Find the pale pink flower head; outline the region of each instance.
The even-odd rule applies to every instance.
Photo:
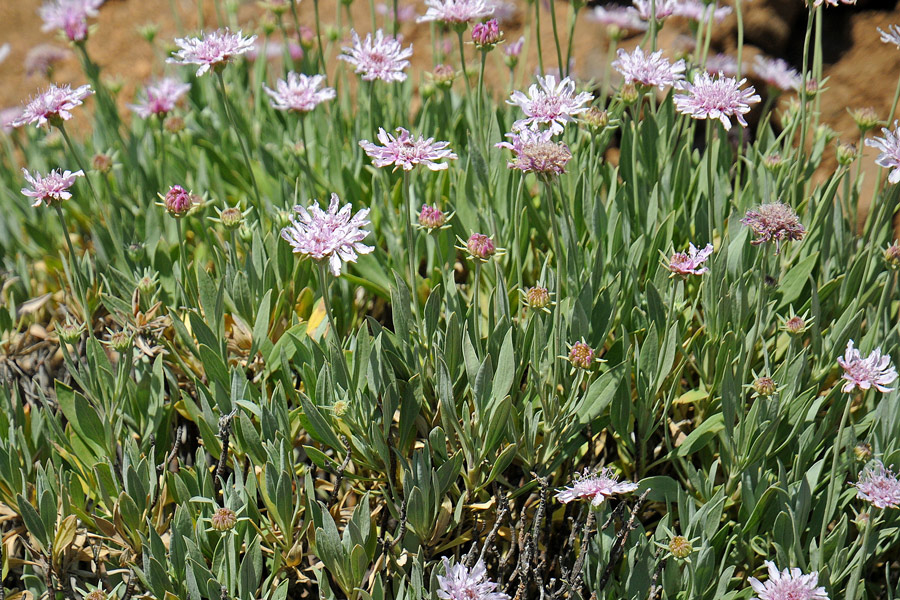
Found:
[[[736,58],[730,55],[721,53],[717,53],[707,59],[705,67],[706,71],[712,74],[718,74],[732,77],[737,74],[738,66]]]
[[[881,461],[875,460],[868,464],[858,475],[859,479],[855,486],[857,490],[857,497],[870,503],[877,508],[900,508],[900,481],[891,469],[885,467]]]
[[[671,64],[663,55],[662,50],[646,54],[637,46],[634,51],[630,54],[623,49],[618,49],[617,54],[618,58],[612,63],[613,67],[623,75],[626,83],[639,84],[648,87],[658,87],[661,91],[664,87],[673,85],[677,81],[684,80],[685,62],[682,58]]]
[[[144,119],[154,115],[163,117],[173,110],[178,102],[190,89],[190,84],[182,82],[176,79],[167,77],[155,81],[147,85],[144,91],[143,97],[137,104],[129,104],[128,107]]]
[[[496,254],[496,247],[492,239],[487,235],[479,233],[472,233],[466,244],[466,249],[471,257],[478,260],[485,261],[489,259]]]
[[[880,348],[876,348],[866,358],[862,358],[859,350],[854,347],[854,340],[849,340],[843,357],[839,357],[837,361],[844,371],[842,378],[846,381],[842,388],[842,392],[850,392],[857,388],[864,391],[873,387],[880,392],[887,393],[894,389],[886,387],[896,380],[898,376],[896,369],[892,364],[890,354],[882,354]]]
[[[14,123],[19,119],[23,111],[22,107],[17,106],[0,109],[0,131],[7,134],[11,133],[15,127]]]
[[[43,75],[49,78],[56,63],[61,61],[69,57],[70,52],[66,50],[50,44],[39,44],[30,49],[26,56],[24,63],[26,74],[28,76],[39,74]]]
[[[813,0],[812,4],[816,7],[820,6],[824,3],[825,5],[832,6],[837,6],[840,4],[855,5],[857,0]],[[809,4],[809,2],[806,3]]]
[[[78,177],[84,176],[83,170],[72,172],[67,170],[63,171],[55,169],[44,176],[36,172],[32,175],[27,169],[23,169],[24,176],[32,188],[21,188],[21,194],[34,199],[33,207],[37,207],[44,203],[48,206],[70,199],[72,195],[70,190]]]
[[[379,3],[376,7],[376,11],[380,14],[398,22],[405,22],[410,21],[416,17],[416,6],[413,4],[400,5],[397,9],[397,13],[394,14],[393,6],[383,3]]]
[[[352,205],[348,203],[339,209],[339,197],[332,192],[327,212],[322,210],[318,203],[305,208],[299,206],[293,207],[299,217],[281,231],[281,235],[293,248],[293,252],[303,255],[317,262],[327,261],[333,276],[339,276],[344,262],[356,262],[359,254],[367,254],[373,251],[373,247],[361,243],[369,233],[365,228],[371,222],[366,218],[370,209],[363,209],[352,215]]]
[[[883,43],[893,44],[900,48],[900,28],[897,24],[888,25],[887,31],[882,30],[880,27],[876,29],[880,33],[880,38]]]
[[[614,28],[613,32],[617,38],[623,32],[635,32],[646,31],[649,26],[645,19],[644,21],[634,8],[618,6],[596,6],[587,14],[587,18],[607,26],[607,28]]]
[[[75,42],[80,42],[86,39],[88,30],[87,18],[96,17],[103,0],[49,0],[40,7],[39,14],[44,23],[42,27],[42,31],[60,30],[69,40]]]
[[[594,95],[588,92],[575,93],[575,83],[569,76],[559,81],[553,74],[542,77],[538,74],[537,79],[538,83],[530,85],[527,96],[521,91],[514,91],[506,103],[519,106],[525,114],[526,118],[515,121],[513,125],[513,131],[520,131],[528,127],[535,129],[546,124],[554,135],[563,131],[565,123],[573,121],[573,116],[586,111]]]
[[[635,483],[626,481],[620,482],[614,472],[608,468],[604,468],[593,475],[589,475],[587,470],[582,474],[576,474],[575,478],[571,485],[562,489],[555,494],[555,498],[564,504],[580,498],[590,499],[593,506],[598,508],[607,498],[617,494],[626,494],[635,491],[639,486]]]
[[[783,59],[774,59],[766,57],[762,55],[756,55],[753,65],[755,74],[769,86],[784,91],[796,90],[802,82],[802,76]]]
[[[519,132],[506,133],[506,137],[512,141],[496,143],[495,147],[512,150],[515,154],[512,160],[508,162],[508,168],[536,174],[545,178],[549,178],[566,173],[566,165],[572,157],[570,150],[565,143],[552,141],[553,133],[549,130],[537,131],[526,129]]]
[[[525,38],[524,36],[520,36],[520,38],[514,42],[509,43],[505,45],[503,49],[504,53],[507,57],[513,57],[517,58],[520,56],[524,46]]]
[[[268,41],[265,45],[265,60],[274,60],[283,58],[285,49],[285,43],[278,41]],[[287,51],[292,61],[301,61],[304,55],[304,51],[302,46],[291,40],[287,45]],[[252,62],[257,60],[263,48],[260,43],[255,42],[250,50],[246,54],[247,59]]]
[[[263,85],[264,90],[271,98],[271,106],[278,110],[306,113],[312,111],[318,104],[334,99],[336,95],[335,89],[328,87],[322,87],[326,78],[322,75],[309,76],[293,72],[289,72],[286,80],[277,80],[275,91]]]
[[[17,127],[27,124],[34,124],[39,127],[47,124],[56,125],[72,118],[70,111],[74,108],[83,104],[83,99],[92,94],[91,85],[83,85],[73,90],[69,84],[59,87],[53,84],[46,90],[33,98],[24,108],[20,117],[12,124]]]
[[[367,140],[361,140],[359,144],[371,159],[376,167],[382,168],[393,164],[395,169],[400,168],[406,171],[411,171],[416,165],[422,165],[433,171],[443,170],[447,169],[449,165],[440,161],[445,159],[454,160],[459,157],[448,148],[449,141],[434,142],[434,138],[414,137],[405,128],[396,128],[397,137],[380,128],[377,137],[382,146],[377,145]]]
[[[503,0],[487,0],[488,7],[492,9],[491,16],[501,24],[507,23],[515,18],[519,10],[518,6],[514,3]]]
[[[482,560],[478,561],[470,571],[463,563],[457,563],[451,566],[447,557],[442,557],[445,575],[437,575],[439,588],[435,594],[443,600],[508,600],[509,596],[504,593],[494,591],[499,585],[488,579],[485,566]]]
[[[708,4],[700,0],[679,0],[675,5],[672,15],[684,17],[698,22],[705,25],[711,17],[716,24],[721,22],[734,11],[730,6],[717,7],[714,3]]]
[[[674,253],[671,258],[666,268],[672,272],[672,277],[677,276],[685,278],[691,275],[701,275],[707,272],[708,268],[703,266],[714,250],[712,244],[707,244],[701,251],[690,242],[688,253]]]
[[[412,44],[404,49],[400,39],[384,34],[383,30],[378,29],[373,39],[371,32],[362,42],[355,30],[351,30],[352,40],[352,46],[342,48],[344,53],[337,57],[353,65],[357,74],[361,74],[363,80],[370,81],[378,79],[388,82],[401,82],[407,79],[407,75],[404,71],[410,64],[409,59],[412,55]]]
[[[196,75],[200,76],[211,70],[221,69],[236,57],[251,51],[257,36],[244,37],[239,29],[235,34],[226,28],[191,38],[176,38],[175,42],[180,49],[167,59],[167,62],[182,65],[199,65]]]
[[[680,0],[656,0],[655,5],[655,16],[657,20],[661,20],[673,15]],[[632,0],[633,5],[636,10],[638,15],[643,20],[648,22],[651,18],[651,13],[652,7],[651,0]]]
[[[880,153],[875,162],[880,166],[891,170],[888,176],[888,181],[892,184],[900,183],[900,130],[898,130],[898,123],[895,119],[893,132],[886,128],[882,128],[883,137],[865,138],[865,145],[871,147],[878,149]]]
[[[676,82],[676,88],[685,93],[675,95],[674,100],[677,110],[696,119],[718,119],[726,129],[730,129],[732,115],[745,128],[747,123],[743,115],[750,111],[750,105],[760,101],[760,96],[756,94],[753,86],[741,87],[746,83],[746,79],[737,80],[731,77],[712,77],[707,71],[695,74],[692,82]]]
[[[779,254],[781,242],[795,240],[800,241],[804,236],[806,231],[795,211],[789,206],[779,202],[758,205],[754,210],[748,210],[741,222],[752,230],[757,237],[751,241],[752,246],[771,242],[775,242],[775,253]]]
[[[485,0],[424,0],[427,8],[425,15],[418,17],[417,23],[435,21],[451,25],[462,25],[489,17],[495,9]]]
[[[824,587],[818,586],[818,573],[803,574],[798,568],[784,569],[781,573],[772,561],[763,561],[768,569],[768,579],[764,583],[752,577],[748,580],[756,595],[752,600],[829,600]]]

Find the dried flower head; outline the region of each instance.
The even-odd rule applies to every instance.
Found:
[[[199,64],[196,76],[201,76],[211,70],[220,69],[236,57],[251,51],[256,35],[244,37],[241,30],[235,33],[226,28],[191,38],[176,38],[175,43],[180,49],[167,59],[168,63],[183,65]]]
[[[87,38],[88,28],[87,21],[88,17],[96,17],[103,0],[49,0],[40,7],[39,14],[43,22],[42,31],[46,32],[56,30],[62,32],[68,40],[75,42],[82,42]]]
[[[148,85],[144,91],[144,97],[136,104],[129,104],[128,107],[144,119],[154,115],[164,117],[173,110],[178,102],[190,89],[191,85],[172,78],[162,78]]]
[[[589,475],[586,469],[583,474],[576,474],[575,478],[571,485],[557,492],[554,498],[564,504],[580,498],[589,498],[593,507],[600,506],[609,497],[615,494],[624,494],[634,492],[638,487],[637,483],[627,482],[619,482],[617,477],[611,469],[605,467],[593,475]]]
[[[311,111],[321,103],[332,100],[336,97],[335,89],[321,86],[325,83],[325,77],[321,75],[309,76],[293,72],[289,72],[286,79],[277,81],[275,91],[264,84],[263,89],[271,98],[270,105],[278,110],[306,113]]]
[[[356,262],[357,254],[367,254],[373,251],[373,247],[362,243],[369,232],[364,228],[370,224],[367,218],[370,209],[362,209],[352,216],[349,202],[339,209],[339,197],[333,192],[327,212],[322,210],[318,203],[305,208],[297,205],[294,209],[299,217],[281,231],[281,235],[293,248],[294,253],[302,254],[317,262],[327,261],[332,273],[336,276],[340,275],[342,262]]]
[[[895,119],[894,124],[894,131],[882,127],[884,137],[866,138],[864,145],[878,149],[880,153],[876,160],[876,164],[884,168],[891,169],[887,180],[892,184],[900,183],[900,132],[898,132],[898,123]]]
[[[668,548],[673,557],[680,559],[686,558],[694,551],[691,542],[685,536],[677,535],[672,537],[669,543]]]
[[[768,569],[768,580],[764,583],[753,577],[749,578],[749,582],[756,595],[752,600],[828,600],[828,595],[823,587],[818,586],[818,573],[803,574],[798,568],[785,569],[780,572],[772,561],[763,561]]]
[[[81,86],[74,90],[67,84],[60,87],[53,85],[32,99],[24,108],[21,115],[13,124],[16,128],[26,124],[34,124],[39,127],[46,124],[57,125],[72,118],[70,111],[76,107],[82,105],[84,99],[93,93],[89,84]]]
[[[485,22],[475,24],[472,29],[472,40],[476,47],[488,50],[492,48],[502,40],[502,33],[500,30],[498,21],[495,19],[491,19]]]
[[[739,124],[746,127],[747,123],[743,115],[750,111],[750,105],[760,101],[760,96],[756,94],[753,86],[741,87],[746,83],[746,79],[742,79],[738,82],[735,78],[719,76],[713,78],[707,71],[695,74],[692,82],[676,82],[674,87],[685,93],[675,95],[674,100],[677,110],[696,119],[718,119],[727,130],[731,128],[731,116],[735,117]]]
[[[541,126],[549,126],[550,133],[557,134],[562,132],[566,123],[574,120],[573,116],[582,113],[589,109],[586,105],[594,98],[590,92],[575,93],[575,82],[567,76],[559,82],[553,74],[545,77],[537,76],[538,83],[530,86],[527,97],[522,91],[514,91],[506,103],[519,106],[525,114],[526,118],[515,121],[513,125],[513,131],[520,131],[527,128],[535,129]]]
[[[703,266],[714,250],[712,244],[708,244],[701,250],[690,243],[689,248],[687,253],[674,253],[670,259],[666,268],[671,271],[670,277],[678,276],[686,279],[690,275],[701,275],[707,272],[708,268]]]
[[[113,158],[111,155],[104,153],[97,153],[92,158],[92,168],[96,171],[103,173],[108,173],[113,168]]]
[[[583,341],[579,341],[571,346],[568,358],[569,361],[574,367],[582,369],[588,369],[593,365],[595,358],[595,350],[591,348],[588,344]]]
[[[685,68],[685,61],[681,59],[672,64],[664,57],[661,49],[646,55],[640,47],[636,47],[630,54],[620,47],[617,52],[618,59],[612,62],[612,66],[623,75],[626,83],[636,83],[646,87],[658,87],[661,91],[664,87],[673,85],[677,81],[682,80]]]
[[[56,64],[68,58],[71,54],[68,50],[49,44],[40,44],[31,48],[27,54],[24,63],[26,75],[30,77],[36,74],[40,74],[50,79]]]
[[[434,138],[428,138],[411,136],[405,128],[396,128],[397,136],[387,133],[383,128],[379,128],[377,138],[382,147],[363,139],[358,143],[372,160],[375,166],[381,168],[393,165],[395,170],[401,168],[406,171],[411,171],[416,165],[422,165],[433,171],[444,170],[450,166],[446,163],[437,161],[458,159],[457,155],[448,149],[449,141],[434,142]]]
[[[84,596],[84,600],[107,600],[107,594],[103,590],[99,589],[95,589],[90,592]]]
[[[515,154],[512,160],[508,162],[508,168],[536,174],[546,179],[560,175],[566,172],[565,167],[572,156],[567,144],[552,141],[553,134],[551,130],[537,131],[526,129],[520,132],[505,134],[513,141],[496,143],[496,147],[512,150]]]
[[[484,261],[488,260],[496,254],[497,250],[493,240],[487,235],[479,233],[472,233],[466,244],[465,249],[472,258],[477,260]]]
[[[78,177],[84,176],[83,170],[72,172],[67,170],[63,171],[55,169],[44,176],[37,172],[33,174],[23,167],[23,173],[31,188],[21,188],[21,194],[34,199],[32,206],[37,207],[44,203],[48,206],[70,199],[72,195],[70,190]]]
[[[210,519],[212,528],[218,531],[227,531],[232,529],[237,522],[237,517],[235,512],[228,508],[223,507],[217,509]]]
[[[506,600],[510,599],[505,593],[493,591],[498,587],[498,583],[488,580],[485,565],[480,559],[470,571],[463,563],[457,563],[451,566],[449,561],[446,557],[442,557],[445,575],[437,575],[439,587],[436,593],[441,600]]]
[[[424,0],[427,8],[425,15],[421,16],[416,19],[418,23],[433,21],[441,22],[450,25],[461,25],[488,17],[493,13],[494,9],[486,0]]]
[[[747,211],[741,222],[752,230],[757,237],[750,243],[754,245],[758,245],[775,241],[775,253],[779,254],[781,241],[801,240],[806,232],[795,211],[789,206],[779,202],[758,205],[754,210]]]
[[[802,76],[784,60],[779,58],[775,59],[760,55],[755,55],[753,65],[755,74],[771,88],[782,91],[790,91],[796,89],[802,80]]]
[[[883,257],[886,264],[891,270],[895,270],[900,269],[900,244],[896,241],[889,246],[884,250]]]
[[[879,459],[868,464],[858,475],[859,479],[855,486],[857,490],[857,497],[870,503],[877,508],[900,508],[900,481],[891,469],[885,467]]]
[[[442,228],[445,224],[447,220],[447,215],[435,205],[434,207],[427,204],[423,204],[418,217],[419,225],[426,229],[432,230]]]
[[[864,391],[873,387],[884,394],[894,390],[887,386],[897,379],[898,374],[891,362],[891,358],[889,354],[882,355],[880,347],[875,349],[866,358],[862,358],[859,350],[854,347],[854,343],[852,339],[848,341],[844,356],[837,359],[838,364],[843,368],[844,372],[842,378],[846,381],[842,387],[842,391],[848,393],[857,388]]]
[[[407,75],[404,71],[410,64],[409,59],[413,54],[412,45],[404,49],[400,39],[384,34],[383,30],[377,29],[374,39],[371,33],[366,36],[365,40],[361,41],[355,30],[351,30],[352,46],[343,47],[343,54],[338,56],[338,60],[343,60],[353,65],[357,74],[361,74],[363,80],[370,81],[378,79],[388,82],[401,82],[407,79]]]

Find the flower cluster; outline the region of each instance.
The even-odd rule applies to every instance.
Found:
[[[823,587],[818,586],[818,573],[803,574],[798,568],[785,569],[780,572],[773,562],[763,561],[768,570],[768,579],[764,583],[753,577],[748,580],[756,596],[751,600],[828,600],[828,595]]]
[[[876,160],[876,164],[887,169],[891,169],[887,180],[892,184],[900,183],[900,130],[898,130],[898,122],[894,121],[894,131],[882,127],[883,138],[879,137],[865,139],[865,145],[879,150],[879,155]]]
[[[703,266],[714,250],[712,244],[707,244],[701,251],[690,242],[688,253],[674,253],[665,267],[672,272],[671,277],[678,276],[684,278],[690,275],[701,275],[707,272],[708,268]]]
[[[676,95],[674,99],[677,110],[696,119],[718,119],[727,130],[731,128],[730,117],[734,117],[745,128],[747,123],[743,115],[750,111],[750,105],[760,101],[760,96],[756,94],[753,86],[742,87],[747,79],[737,80],[731,77],[718,76],[714,78],[707,72],[700,72],[695,75],[692,82],[677,82],[675,85],[678,90],[685,93]]]
[[[874,507],[882,509],[887,508],[900,508],[900,481],[895,474],[880,461],[876,460],[866,466],[858,476],[858,482],[854,485],[857,489],[857,497],[862,500],[871,503]]]
[[[405,70],[410,64],[409,59],[412,55],[412,45],[406,48],[402,47],[401,39],[384,34],[383,30],[379,29],[375,33],[375,38],[369,33],[363,42],[355,30],[351,30],[352,46],[343,47],[343,54],[338,56],[338,60],[343,60],[354,66],[356,73],[361,75],[364,81],[373,81],[377,79],[388,82],[401,82],[406,80],[407,76]]]
[[[446,557],[442,557],[445,575],[437,575],[438,585],[437,596],[443,600],[508,600],[509,596],[504,593],[493,591],[498,587],[497,583],[491,581],[487,578],[486,567],[480,559],[470,571],[463,563],[457,563],[451,566],[449,561]]]
[[[83,42],[87,37],[88,30],[87,19],[97,16],[99,8],[103,4],[103,0],[49,0],[40,7],[39,13],[43,23],[42,30],[46,32],[56,30],[63,32],[67,39],[74,42]]]
[[[631,54],[620,48],[617,52],[618,59],[613,62],[612,66],[622,74],[626,83],[635,83],[647,87],[658,87],[661,91],[664,87],[674,85],[676,81],[682,80],[685,69],[685,62],[682,58],[671,64],[662,54],[661,50],[646,55],[641,48],[637,47]]]
[[[551,130],[537,131],[526,129],[518,133],[511,133],[505,134],[512,142],[499,142],[494,146],[511,150],[516,154],[508,163],[508,168],[537,174],[543,177],[548,178],[565,173],[565,168],[572,155],[567,145],[561,142],[556,142],[552,140],[553,135]]]
[[[243,36],[241,30],[235,33],[227,29],[219,30],[194,38],[176,38],[175,42],[179,49],[166,62],[181,65],[199,65],[196,73],[198,77],[212,70],[220,69],[226,64],[232,61],[235,57],[250,52],[253,48],[257,35],[247,37]]]
[[[486,18],[494,12],[494,8],[485,0],[424,0],[427,9],[425,14],[417,18],[417,23],[434,21],[452,25],[464,24]]]
[[[277,81],[275,90],[263,85],[264,91],[271,97],[271,106],[277,110],[292,111],[303,113],[310,112],[321,103],[334,99],[336,95],[335,89],[328,87],[322,87],[326,78],[322,75],[309,76],[293,72],[289,72],[286,79]]]
[[[772,59],[758,54],[754,59],[753,65],[755,74],[771,88],[783,91],[789,91],[798,89],[802,81],[802,76],[783,59]]]
[[[765,243],[774,242],[776,247],[775,254],[779,253],[781,241],[800,240],[804,237],[806,231],[795,211],[789,205],[778,202],[759,205],[753,210],[747,211],[741,222],[752,230],[757,237],[750,243],[754,245],[760,245]]]
[[[586,111],[594,95],[588,92],[575,93],[575,82],[567,77],[560,81],[552,74],[545,77],[537,76],[538,83],[530,86],[527,95],[520,91],[513,92],[506,103],[519,106],[527,117],[513,123],[513,131],[520,131],[526,128],[536,129],[540,126],[548,126],[552,134],[562,133],[565,124],[574,120],[573,116]]]

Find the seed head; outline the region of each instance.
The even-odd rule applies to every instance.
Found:
[[[758,237],[750,242],[754,245],[758,245],[770,242],[775,242],[775,253],[779,254],[781,241],[801,240],[806,232],[795,211],[789,206],[779,202],[763,204],[747,212],[741,223],[749,227]]]
[[[494,146],[511,150],[516,154],[508,164],[508,168],[533,173],[545,179],[549,179],[564,173],[566,165],[572,156],[567,144],[553,141],[551,130],[536,131],[531,129],[526,129],[518,133],[514,132],[505,135],[512,142],[500,142]]]
[[[220,531],[226,531],[230,530],[235,526],[237,519],[235,512],[228,508],[223,507],[216,510],[216,511],[211,518],[211,524],[214,529]]]

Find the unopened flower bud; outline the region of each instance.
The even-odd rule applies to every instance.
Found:
[[[884,259],[889,269],[895,270],[900,269],[900,245],[896,241],[888,247],[884,252]]]
[[[525,298],[529,308],[538,310],[546,308],[550,303],[550,295],[547,288],[540,286],[535,286],[528,289],[525,293]]]
[[[872,455],[872,446],[868,443],[862,442],[864,443],[857,444],[854,448],[854,452],[856,459],[860,462],[867,462],[871,459]]]
[[[770,171],[775,171],[779,169],[784,165],[784,161],[780,153],[774,152],[763,157],[763,166]]]
[[[239,227],[243,222],[244,216],[238,207],[227,207],[221,212],[220,217],[221,222],[224,227],[229,230],[233,230]]]
[[[639,93],[636,87],[633,83],[627,83],[622,86],[620,92],[620,96],[624,104],[632,104],[639,99]]]
[[[488,50],[492,48],[501,41],[502,33],[499,28],[499,22],[495,19],[491,19],[485,22],[475,24],[472,29],[472,39],[477,47]]]
[[[776,383],[770,377],[764,376],[765,377],[760,377],[755,380],[752,387],[759,396],[766,397],[773,395],[777,389]]]
[[[143,38],[149,43],[153,43],[158,33],[160,28],[158,24],[150,22],[146,24],[139,27],[138,30],[139,35]]]
[[[305,25],[299,27],[299,35],[300,43],[303,48],[307,50],[311,49],[315,43],[316,38],[315,33],[312,29]]]
[[[146,274],[137,281],[137,289],[142,296],[150,297],[158,288],[158,284],[155,275]]]
[[[339,41],[341,36],[340,34],[340,30],[333,26],[327,26],[326,29],[326,37],[329,41],[334,42]]]
[[[275,214],[277,227],[281,230],[291,224],[292,220],[292,213],[288,211],[278,210]]]
[[[211,524],[213,528],[219,531],[227,531],[233,528],[237,521],[236,513],[228,508],[218,508],[211,518]]]
[[[421,226],[427,229],[437,229],[443,226],[446,221],[446,215],[436,206],[431,206],[423,203],[418,219]]]
[[[607,110],[602,110],[596,107],[590,107],[582,116],[582,118],[587,125],[593,129],[599,130],[605,128],[609,122],[609,116]]]
[[[243,243],[248,244],[252,242],[253,236],[253,229],[245,223],[246,224],[241,225],[238,231],[238,235],[240,239]]]
[[[77,324],[68,320],[64,323],[58,323],[56,327],[57,334],[60,340],[66,344],[73,345],[80,341],[82,333],[84,332],[84,326],[81,324]]]
[[[486,235],[479,233],[473,233],[467,242],[466,249],[473,258],[480,260],[486,260],[492,257],[496,252],[496,248],[494,242]]]
[[[795,315],[785,321],[784,326],[785,331],[792,335],[798,335],[804,332],[807,327],[805,320],[801,317]]]
[[[457,75],[456,71],[452,67],[442,64],[438,64],[431,73],[431,78],[435,86],[439,88],[446,89],[452,86],[452,84]]]
[[[132,336],[123,330],[110,333],[107,344],[120,354],[121,354],[131,349],[132,345]]]
[[[682,559],[686,558],[692,553],[693,549],[691,542],[686,537],[678,535],[671,539],[668,547],[670,552],[675,558]]]
[[[99,153],[92,158],[92,163],[93,169],[102,173],[108,173],[111,169],[113,164],[112,157],[107,154]]]
[[[865,107],[867,108],[854,109],[850,114],[862,134],[874,128],[879,124],[879,120],[874,108],[870,107]]]
[[[583,369],[589,369],[594,360],[595,351],[584,342],[579,341],[574,344],[571,349],[569,355],[569,360],[573,366]]]
[[[836,150],[836,155],[838,164],[845,167],[850,166],[856,157],[857,150],[855,145],[848,143],[842,143],[837,145]]]
[[[176,185],[171,187],[165,196],[164,201],[167,212],[171,215],[178,218],[182,217],[188,213],[192,206],[192,198],[190,193],[186,191],[181,185]]]
[[[165,118],[163,125],[166,131],[173,134],[176,134],[180,132],[184,129],[185,125],[184,119],[178,116],[171,115]]]

